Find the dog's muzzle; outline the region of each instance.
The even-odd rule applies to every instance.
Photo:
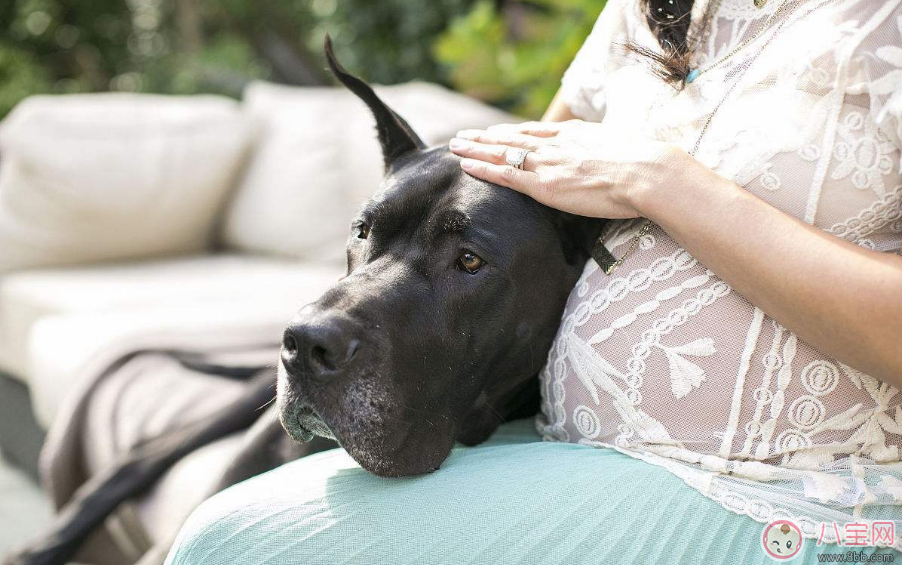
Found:
[[[292,378],[310,378],[314,380],[321,380],[340,375],[345,371],[361,350],[361,341],[357,326],[341,313],[336,311],[331,312],[311,311],[309,306],[304,312],[293,320],[284,333],[281,357],[286,370]]]
[[[316,397],[316,390],[346,381],[342,377],[354,374],[365,351],[361,339],[362,329],[343,312],[335,310],[322,310],[310,305],[295,317],[284,332],[281,359],[289,389],[293,391],[294,398],[286,405],[281,416],[283,426],[296,441],[309,442],[314,435],[334,439],[334,435],[325,424],[322,417],[310,403],[312,397]],[[308,394],[300,395],[305,389]]]

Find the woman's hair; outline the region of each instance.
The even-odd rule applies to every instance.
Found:
[[[625,47],[628,52],[638,55],[648,60],[654,73],[663,80],[679,88],[684,84],[690,69],[689,64],[690,47],[687,40],[691,26],[697,26],[698,22],[691,22],[690,16],[694,0],[639,0],[650,29],[661,47],[661,52],[641,46],[634,42],[627,43]]]

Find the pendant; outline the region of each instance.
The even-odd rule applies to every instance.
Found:
[[[687,75],[685,81],[687,84],[691,83],[698,77],[700,73],[699,69],[691,69]]]
[[[602,240],[600,238],[594,245],[591,252],[592,258],[597,262],[599,266],[606,275],[609,275],[613,272],[617,265],[617,260],[611,252],[607,250]]]
[[[764,7],[766,4],[768,0],[753,0],[754,6],[759,9]]]

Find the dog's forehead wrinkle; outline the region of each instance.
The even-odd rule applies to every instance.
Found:
[[[436,148],[417,155],[402,166],[389,172],[384,178],[374,200],[401,207],[408,214],[413,209],[431,207],[435,198],[440,196],[455,184],[462,174],[456,158],[445,148]]]
[[[459,179],[449,194],[455,201],[457,207],[468,212],[474,224],[497,226],[515,227],[532,223],[545,223],[545,216],[540,212],[541,206],[533,200],[520,193],[507,188],[491,184],[465,175],[465,178]]]
[[[381,215],[385,214],[386,210],[385,202],[376,198],[372,198],[363,205],[360,214],[365,220],[372,222]]]
[[[472,227],[471,235],[494,239],[494,235],[530,229],[529,224],[542,218],[535,211],[536,206],[516,192],[475,178],[464,173],[459,166],[459,159],[443,147],[420,154],[402,167],[390,171],[382,183],[380,192],[375,195],[367,207],[377,238],[384,242],[402,237],[414,237],[430,246],[434,239],[444,233],[461,232]],[[429,174],[424,176],[423,170],[429,170]],[[515,222],[525,224],[518,227]]]
[[[420,228],[426,222],[432,205],[431,200],[419,194],[399,190],[384,195],[368,209],[368,218],[374,229],[377,237],[392,238],[401,233],[412,233]]]
[[[431,223],[431,231],[437,231],[445,233],[461,231],[471,225],[471,220],[469,215],[463,210],[456,208],[440,210]]]

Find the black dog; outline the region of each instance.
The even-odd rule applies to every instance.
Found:
[[[303,309],[286,331],[279,377],[278,398],[283,426],[300,442],[315,434],[333,436],[365,469],[384,477],[417,474],[437,469],[457,441],[471,446],[485,440],[505,417],[536,412],[538,401],[537,375],[545,360],[569,293],[580,274],[601,226],[600,222],[554,211],[519,193],[462,174],[458,158],[442,147],[427,150],[404,120],[383,104],[365,83],[347,73],[330,57],[333,73],[369,106],[376,118],[387,174],[382,187],[354,221],[348,247],[348,275],[316,302]]]
[[[336,439],[363,468],[382,476],[414,475],[438,469],[456,441],[472,446],[486,440],[502,421],[536,414],[539,402],[538,373],[546,359],[569,293],[577,280],[602,227],[602,222],[552,210],[521,194],[465,175],[447,147],[427,148],[403,119],[386,106],[366,83],[346,72],[336,61],[326,37],[325,53],[335,77],[365,102],[375,117],[387,173],[381,187],[352,225],[348,246],[348,276],[297,315],[285,333],[278,375],[278,406],[281,422],[296,444],[274,425],[225,473],[220,489],[332,444],[314,436]],[[247,395],[209,420],[143,444],[115,468],[85,484],[62,510],[51,532],[3,563],[37,565],[64,564],[80,543],[119,503],[146,490],[178,459],[207,443],[249,426],[260,416],[256,409],[271,397],[272,373],[264,372],[249,381]]]

